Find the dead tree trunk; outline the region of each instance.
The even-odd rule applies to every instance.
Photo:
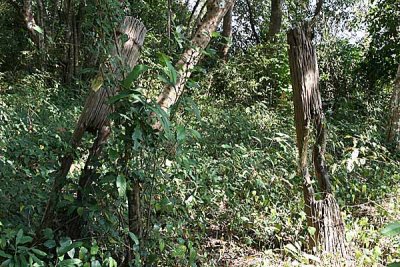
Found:
[[[222,45],[220,50],[221,58],[225,61],[227,61],[230,44],[232,36],[232,19],[233,5],[226,13],[223,19],[223,28],[222,35],[225,39],[223,41],[223,45]]]
[[[91,90],[72,137],[71,144],[71,152],[67,153],[61,160],[61,166],[56,175],[51,194],[42,221],[40,230],[53,225],[56,208],[61,191],[65,184],[67,175],[73,162],[73,151],[79,147],[83,134],[87,131],[94,134],[97,134],[97,138],[93,146],[90,150],[89,156],[79,182],[80,188],[78,194],[78,198],[82,199],[84,192],[84,187],[90,183],[97,159],[101,151],[102,144],[105,143],[110,131],[108,115],[112,112],[112,108],[108,103],[109,97],[114,96],[119,90],[118,86],[112,87],[104,86],[97,90]],[[144,25],[136,19],[132,17],[126,17],[123,23],[115,34],[120,36],[126,34],[129,38],[124,44],[120,39],[116,40],[116,47],[113,54],[122,58],[122,64],[109,67],[108,71],[117,80],[123,78],[125,69],[131,69],[135,66],[139,56],[139,50],[143,43],[146,32]]]
[[[394,84],[394,86],[391,98],[391,112],[389,121],[388,134],[387,138],[388,142],[395,144],[395,148],[396,150],[400,150],[400,66],[399,64]]]
[[[287,35],[289,47],[289,58],[291,77],[294,96],[295,121],[296,127],[297,145],[299,152],[299,164],[300,172],[304,179],[303,188],[305,203],[305,211],[307,215],[308,226],[316,229],[315,234],[309,238],[309,242],[310,248],[321,247],[323,252],[330,253],[341,256],[346,256],[344,226],[339,207],[332,193],[326,164],[324,158],[326,143],[326,130],[319,88],[319,75],[315,48],[312,42],[312,28],[308,22],[304,22],[301,26],[290,30]],[[315,133],[312,157],[314,168],[315,176],[323,196],[321,200],[317,200],[312,184],[308,161],[309,159],[309,143],[312,132]]]
[[[182,93],[183,93],[186,82],[191,75],[193,69],[199,61],[202,55],[201,50],[205,49],[211,39],[211,35],[216,29],[218,25],[228,10],[232,7],[234,0],[209,0],[207,3],[207,11],[203,20],[197,29],[195,34],[191,41],[191,45],[182,55],[179,61],[177,62],[176,67],[179,71],[179,76],[176,85],[172,86],[167,86],[158,98],[158,103],[162,108],[166,110],[176,103]]]

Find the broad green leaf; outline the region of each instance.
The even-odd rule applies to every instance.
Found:
[[[25,236],[21,237],[21,238],[19,242],[19,244],[23,244],[30,243],[33,239],[32,237],[28,236]]]
[[[96,244],[95,244],[91,246],[90,253],[92,256],[97,254],[99,250],[99,246]]]
[[[0,251],[0,256],[2,257],[11,259],[12,257],[12,255],[8,254],[1,250]]]
[[[20,244],[21,239],[23,235],[23,231],[24,230],[20,229],[17,234],[16,239],[16,243],[17,245]]]
[[[387,236],[392,236],[400,234],[400,221],[396,221],[396,222],[389,224],[384,228],[381,231],[382,235]]]
[[[140,64],[141,65],[136,65],[133,69],[123,81],[122,84],[124,88],[129,88],[131,85],[133,81],[137,80],[138,77],[144,72],[148,70],[148,66]]]
[[[28,263],[26,258],[25,255],[22,254],[21,253],[19,257],[20,259],[21,266],[28,266]]]
[[[33,248],[31,249],[36,255],[41,256],[45,256],[48,255],[44,252],[38,249]]]
[[[57,249],[58,256],[60,256],[64,255],[68,252],[74,248],[78,248],[82,246],[83,242],[79,241],[74,243],[71,242],[73,241],[66,239],[64,243],[62,244],[60,248]]]
[[[61,261],[59,264],[59,266],[68,267],[72,267],[81,265],[82,261],[79,259],[68,259]]]
[[[134,241],[135,245],[139,245],[139,240],[135,234],[131,232],[127,233],[129,234],[130,238]]]
[[[125,196],[127,187],[126,179],[125,176],[121,175],[118,175],[116,181],[116,183],[117,187],[119,196],[121,197]]]
[[[394,262],[392,263],[391,263],[387,266],[390,267],[400,267],[400,262]]]
[[[56,244],[55,240],[48,240],[44,242],[44,245],[48,248],[50,249],[55,247],[56,245]]]

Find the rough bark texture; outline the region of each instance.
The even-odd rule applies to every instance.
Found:
[[[104,86],[95,92],[92,89],[87,99],[83,110],[76,127],[71,142],[71,147],[72,151],[79,147],[83,135],[86,131],[97,134],[97,138],[92,148],[91,148],[89,157],[79,183],[82,187],[90,182],[91,175],[94,171],[94,164],[100,153],[102,144],[104,144],[110,132],[108,116],[112,111],[112,107],[107,104],[109,98],[117,93],[119,89],[117,86],[112,88]],[[118,30],[119,35],[126,34],[129,38],[124,44],[121,40],[116,40],[116,48],[114,52],[114,56],[121,56],[123,63],[119,66],[111,66],[109,70],[117,80],[124,76],[124,70],[133,68],[137,61],[139,56],[139,50],[143,43],[146,31],[144,25],[139,21],[132,17],[126,17],[123,23]],[[53,186],[40,229],[43,229],[52,225],[54,219],[55,211],[61,191],[66,182],[66,177],[73,162],[73,152],[68,152],[61,160],[61,166],[59,171],[57,172]],[[84,188],[80,188],[78,195],[81,199]]]
[[[248,6],[249,19],[250,25],[253,33],[254,39],[255,37],[256,44],[260,44],[260,39],[255,26],[255,22],[254,18],[253,11],[250,1],[251,0],[246,0],[247,8]]]
[[[221,57],[224,61],[226,61],[228,57],[228,54],[230,46],[230,41],[232,38],[232,19],[233,5],[226,13],[223,19],[223,27],[222,36],[225,37],[225,40],[223,40],[223,44],[220,51]]]
[[[395,144],[395,146],[396,150],[400,150],[400,64],[398,67],[397,74],[395,79],[394,86],[391,98],[391,112],[389,121],[388,134],[388,138],[387,136],[388,141]]]
[[[340,214],[340,210],[336,201],[331,192],[328,173],[324,158],[326,143],[326,128],[324,122],[324,116],[319,89],[319,76],[315,48],[312,42],[312,30],[309,24],[305,22],[299,27],[288,31],[289,57],[290,68],[294,98],[295,120],[296,128],[297,144],[299,152],[299,168],[304,180],[303,184],[303,188],[308,225],[316,229],[315,235],[310,237],[310,248],[322,248],[324,252],[331,253],[341,256],[346,256],[344,229],[344,225]],[[319,188],[323,194],[322,200],[316,200],[314,190],[312,183],[312,179],[308,169],[309,149],[309,141],[311,133],[315,131],[315,141],[312,156],[314,167],[315,177],[319,183]]]
[[[205,16],[191,41],[191,47],[186,50],[182,55],[179,61],[177,62],[176,67],[179,71],[179,76],[175,86],[167,86],[158,98],[158,103],[162,108],[166,110],[176,103],[182,93],[183,93],[186,82],[191,75],[193,69],[199,61],[201,57],[201,50],[206,48],[211,38],[211,34],[215,31],[218,25],[228,10],[230,9],[234,2],[234,0],[209,0],[207,4],[207,11]]]
[[[275,40],[275,36],[279,33],[281,29],[282,19],[283,11],[282,13],[283,0],[272,0],[271,3],[271,13],[269,27],[268,33],[268,37],[269,41],[273,41]]]

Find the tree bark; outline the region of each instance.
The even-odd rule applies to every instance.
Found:
[[[223,45],[222,45],[220,50],[221,58],[225,61],[227,61],[228,57],[229,47],[230,49],[230,44],[232,37],[232,19],[233,5],[226,13],[223,19],[223,28],[222,35],[225,39],[223,41]]]
[[[197,29],[195,34],[191,41],[191,45],[182,55],[176,65],[176,69],[179,70],[179,76],[176,85],[172,86],[167,86],[159,96],[157,102],[165,111],[177,102],[181,94],[183,93],[186,82],[191,75],[193,69],[199,61],[202,55],[201,50],[205,49],[211,39],[211,35],[216,29],[218,25],[228,10],[230,9],[234,2],[234,0],[209,0],[207,3],[207,11],[203,20]]]
[[[195,13],[201,1],[202,0],[197,0],[195,3],[195,4],[189,18],[187,25],[187,35],[189,35],[191,26],[191,23]]]
[[[260,44],[260,39],[255,26],[255,22],[254,18],[253,11],[250,1],[251,0],[246,0],[247,8],[248,6],[249,19],[250,25],[253,33],[254,39],[255,37],[256,44]]]
[[[36,45],[39,50],[42,48],[43,44],[43,37],[37,30],[38,25],[36,23],[32,9],[32,0],[24,0],[23,5],[23,15],[26,27],[29,33],[31,38]]]
[[[283,11],[282,13],[282,8],[284,0],[272,0],[271,3],[271,13],[269,26],[268,35],[268,40],[272,42],[275,42],[275,36],[279,33],[281,29],[282,19]]]
[[[315,247],[322,248],[323,252],[330,253],[344,257],[347,255],[345,244],[344,226],[339,207],[332,193],[327,168],[324,157],[326,145],[326,130],[319,87],[319,75],[315,48],[312,42],[312,28],[308,22],[303,22],[301,26],[288,31],[287,35],[289,47],[289,58],[291,77],[294,96],[295,121],[296,127],[297,145],[299,152],[299,168],[303,178],[303,190],[305,202],[305,211],[307,215],[308,226],[316,229],[315,234],[309,238],[309,243],[311,250]],[[317,179],[319,187],[323,194],[323,198],[319,200],[316,199],[312,182],[312,178],[308,169],[309,147],[309,141],[311,133],[315,131],[315,142],[313,148],[312,158],[314,165],[315,178]]]
[[[64,44],[65,42],[63,65],[64,69],[63,74],[63,82],[66,84],[71,84],[73,77],[76,76],[78,70],[79,62],[80,39],[81,35],[81,26],[83,3],[79,4],[78,8],[75,8],[72,0],[65,0],[63,9],[64,13],[64,20],[66,25],[65,29]]]
[[[73,162],[73,151],[79,147],[83,134],[87,131],[97,135],[97,139],[90,151],[90,154],[85,166],[84,172],[81,176],[79,183],[82,186],[90,184],[91,173],[94,173],[95,164],[96,160],[101,151],[101,147],[105,143],[110,131],[108,115],[112,112],[112,107],[108,105],[108,99],[119,91],[119,87],[110,87],[104,86],[96,91],[91,90],[72,137],[71,144],[71,151],[61,158],[61,166],[56,175],[51,194],[41,224],[40,230],[53,225],[56,208],[61,191],[65,184],[67,175]],[[123,61],[121,66],[111,66],[108,70],[117,80],[122,78],[126,69],[131,69],[135,66],[139,56],[139,50],[143,43],[146,32],[144,25],[139,21],[132,17],[126,17],[124,21],[118,30],[120,37],[124,34],[128,35],[128,40],[123,44],[121,40],[116,40],[116,47],[112,55],[121,57]],[[80,188],[78,194],[82,198],[84,188]]]
[[[394,144],[396,150],[400,150],[400,66],[399,64],[395,80],[392,94],[391,99],[391,112],[389,121],[388,134],[387,139],[389,142]]]

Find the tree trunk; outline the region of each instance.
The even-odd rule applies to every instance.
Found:
[[[269,26],[268,35],[268,40],[274,42],[275,42],[275,36],[279,33],[281,29],[282,19],[283,11],[282,13],[282,8],[284,0],[272,0],[271,3],[271,13]]]
[[[201,7],[199,13],[198,13],[196,18],[195,25],[193,27],[191,34],[188,38],[193,38],[195,35],[197,28],[201,25],[201,21],[203,16],[204,10],[206,10],[207,4],[207,0],[206,0],[202,6]],[[189,33],[189,29],[188,27],[188,31]]]
[[[255,22],[254,18],[253,11],[250,1],[251,0],[246,0],[247,8],[248,6],[249,19],[250,25],[253,33],[254,39],[255,37],[256,44],[260,44],[260,39],[255,26]]]
[[[389,121],[388,133],[387,140],[391,143],[395,144],[395,148],[396,150],[400,150],[400,66],[399,64],[394,84],[394,86],[391,98],[391,113]]]
[[[37,30],[38,25],[37,24],[34,17],[32,9],[32,0],[24,0],[23,3],[23,15],[26,27],[29,33],[31,38],[36,45],[38,50],[42,49],[43,45],[43,37]]]
[[[308,226],[316,229],[315,234],[309,237],[309,244],[311,249],[317,248],[322,248],[323,252],[330,253],[344,257],[346,256],[344,225],[340,213],[339,207],[332,193],[327,169],[324,158],[326,143],[326,130],[319,87],[319,76],[315,48],[312,42],[312,30],[308,22],[304,22],[300,27],[289,30],[287,37],[289,46],[289,59],[292,84],[294,95],[295,122],[296,126],[297,145],[299,152],[299,164],[300,172],[303,177],[303,190],[305,202],[305,211],[307,215]],[[317,200],[314,191],[312,184],[312,179],[308,169],[309,147],[310,134],[315,131],[315,142],[313,148],[312,158],[314,165],[315,178],[317,179],[319,187],[323,195],[321,200]]]
[[[220,51],[221,57],[224,61],[227,61],[230,44],[232,37],[232,19],[233,5],[226,13],[223,19],[223,28],[222,35],[225,39],[223,40],[223,44]]]
[[[202,55],[201,50],[205,49],[211,39],[211,35],[216,29],[218,25],[228,10],[232,7],[234,0],[209,0],[207,3],[207,11],[203,20],[197,29],[195,34],[191,41],[191,45],[182,55],[176,66],[177,70],[179,70],[179,76],[176,85],[172,86],[167,86],[158,98],[158,104],[165,110],[169,109],[173,105],[175,104],[184,90],[184,86],[191,75],[193,69],[199,61]]]
[[[108,99],[119,91],[119,87],[108,87],[104,86],[96,91],[91,90],[72,137],[71,144],[71,151],[76,150],[79,146],[83,135],[86,131],[97,134],[97,138],[93,146],[90,151],[90,154],[83,173],[78,184],[82,186],[90,184],[91,173],[94,173],[95,164],[92,162],[96,162],[101,150],[101,146],[105,143],[110,131],[108,115],[112,112],[112,107],[108,105]],[[139,21],[132,17],[126,17],[118,32],[120,37],[124,34],[128,35],[128,39],[124,44],[120,40],[116,40],[116,48],[113,53],[114,57],[117,55],[123,59],[122,66],[111,66],[108,71],[114,76],[116,80],[121,79],[124,75],[125,68],[131,69],[135,66],[139,56],[139,50],[143,43],[146,32],[144,25]],[[61,159],[61,167],[56,176],[40,229],[43,229],[52,225],[54,219],[55,211],[61,191],[66,182],[66,177],[73,162],[73,152],[70,152]],[[85,188],[80,188],[78,193],[81,199]]]
[[[202,0],[197,0],[190,15],[187,25],[187,37],[191,31],[190,32],[191,24],[192,20],[197,9],[201,1]]]
[[[65,43],[63,65],[64,63],[63,80],[64,84],[70,84],[74,76],[76,76],[79,64],[79,52],[81,32],[81,25],[80,23],[82,14],[83,4],[80,2],[77,12],[72,0],[66,0],[63,7],[65,24],[66,24],[65,31],[64,41]]]

